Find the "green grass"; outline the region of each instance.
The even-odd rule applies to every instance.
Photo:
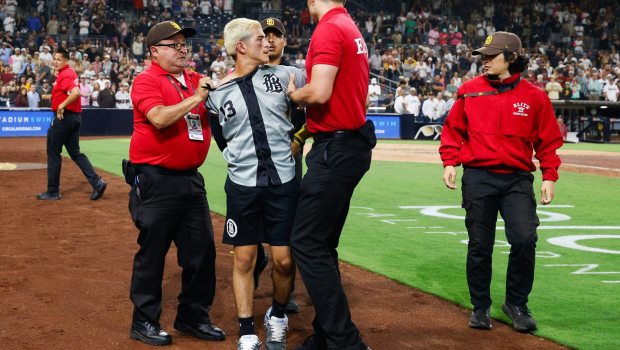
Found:
[[[462,241],[467,239],[462,218],[446,219],[425,215],[418,209],[405,209],[400,206],[455,206],[440,212],[448,215],[463,216],[460,190],[450,191],[441,183],[442,169],[440,165],[379,161],[374,161],[370,170],[357,188],[341,240],[340,256],[343,260],[385,276],[404,284],[416,287],[464,306],[470,307],[465,276],[466,245]],[[534,287],[529,305],[539,324],[536,334],[579,349],[617,349],[620,342],[619,302],[620,284],[602,282],[612,280],[620,280],[620,255],[588,252],[552,245],[547,239],[560,236],[581,235],[614,235],[620,237],[620,230],[566,229],[539,229],[537,268]],[[566,215],[567,221],[548,222],[548,216],[541,213],[541,226],[619,226],[620,198],[618,194],[620,179],[592,175],[562,172],[560,181],[556,184],[556,198],[553,205],[564,205],[569,207],[542,207],[538,209]],[[127,155],[128,144],[127,139],[82,141],[82,148],[96,166],[120,175],[120,160]],[[225,195],[223,189],[226,167],[214,143],[201,171],[205,177],[210,204],[213,211],[223,214],[225,210]],[[492,285],[493,316],[503,321],[508,321],[500,309],[503,299],[508,246],[499,241],[494,250],[494,273]],[[620,239],[607,238],[578,241],[581,245],[620,251]],[[613,145],[583,144],[599,150],[615,151]],[[584,274],[574,274],[592,264],[598,264]],[[496,240],[505,241],[503,230],[498,230]],[[540,177],[538,172],[535,187],[537,195],[540,187]],[[581,266],[548,266],[546,265],[577,265]],[[602,150],[597,146],[611,146]],[[468,320],[463,319],[463,328]]]
[[[605,144],[581,142],[583,143],[565,143],[561,149],[568,150],[581,150],[588,151],[611,152],[620,152],[620,144],[613,144],[607,143]],[[380,140],[379,143],[392,144],[412,144],[431,145],[435,145],[439,148],[439,140],[434,141],[432,140]]]

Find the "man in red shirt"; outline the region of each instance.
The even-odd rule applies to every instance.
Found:
[[[301,184],[298,205],[291,242],[295,259],[315,308],[314,335],[309,337],[299,349],[368,349],[360,337],[359,331],[352,321],[347,299],[342,287],[338,265],[337,247],[354,189],[370,166],[372,149],[376,142],[373,122],[367,121],[365,113],[368,88],[369,66],[367,49],[361,33],[344,7],[344,0],[312,0],[308,2],[309,12],[317,26],[312,36],[306,62],[308,84],[297,91],[293,83],[289,83],[289,96],[294,103],[307,106],[307,129],[314,139],[313,146],[306,159],[308,170]],[[293,142],[302,143],[305,135],[299,132]]]
[[[130,337],[151,345],[166,345],[172,342],[170,335],[161,329],[159,321],[161,310],[161,288],[165,258],[172,241],[176,244],[178,261],[182,269],[182,288],[174,328],[200,339],[220,341],[225,339],[225,333],[211,323],[209,313],[215,292],[215,250],[212,226],[203,178],[197,169],[204,162],[210,145],[211,137],[206,111],[203,104],[209,93],[205,87],[207,79],[192,71],[185,70],[189,54],[187,38],[197,33],[193,28],[181,28],[176,22],[166,21],[157,24],[149,30],[146,43],[153,60],[151,66],[135,78],[131,96],[134,109],[134,130],[130,144],[130,164],[124,167],[126,181],[130,184],[129,207],[132,219],[140,232],[137,240],[140,247],[134,259],[130,296],[134,306]]]
[[[466,211],[465,222],[469,237],[467,259],[467,279],[473,310],[468,326],[479,329],[491,329],[490,312],[491,301],[490,286],[492,271],[492,253],[495,239],[498,211],[504,220],[507,239],[511,246],[508,265],[505,299],[502,309],[511,319],[515,330],[525,332],[536,329],[536,323],[527,306],[528,298],[533,286],[538,219],[534,192],[532,185],[536,168],[532,160],[534,151],[542,169],[541,204],[545,205],[551,203],[561,161],[555,152],[563,143],[550,100],[544,92],[520,76],[527,66],[527,59],[520,55],[521,41],[514,33],[497,32],[487,37],[483,47],[474,51],[474,55],[482,55],[484,74],[463,84],[459,89],[457,100],[451,109],[443,128],[439,150],[444,167],[443,179],[448,188],[456,189],[456,166],[463,164],[462,191],[463,207]]]
[[[61,47],[54,55],[54,67],[58,73],[56,81],[52,90],[52,110],[56,114],[48,131],[47,138],[48,172],[48,188],[46,192],[37,195],[38,200],[57,200],[61,198],[60,191],[60,174],[62,161],[61,152],[64,145],[71,158],[79,167],[93,188],[90,200],[96,200],[102,197],[107,185],[96,173],[86,155],[80,152],[79,141],[81,117],[80,90],[78,84],[78,76],[68,64],[69,53]]]

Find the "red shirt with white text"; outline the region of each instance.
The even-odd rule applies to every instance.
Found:
[[[314,31],[310,43],[306,60],[307,82],[311,82],[313,65],[324,64],[339,67],[334,83],[332,94],[328,102],[322,105],[315,105],[307,107],[307,128],[311,133],[328,132],[339,130],[355,130],[360,128],[366,123],[366,100],[368,89],[369,68],[367,47],[359,30],[345,8],[337,7],[324,14]]]

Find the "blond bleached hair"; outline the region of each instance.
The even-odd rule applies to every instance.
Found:
[[[241,41],[243,41],[250,37],[256,29],[262,30],[261,24],[258,21],[245,18],[237,18],[227,23],[224,29],[224,46],[228,54],[233,57],[236,57],[236,44]]]

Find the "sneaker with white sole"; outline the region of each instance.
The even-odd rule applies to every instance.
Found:
[[[257,335],[243,335],[237,342],[237,350],[260,350],[260,347],[261,343]]]
[[[286,345],[288,326],[288,319],[286,315],[282,318],[278,318],[271,315],[272,308],[270,307],[267,311],[264,318],[264,323],[266,334],[265,346],[267,350],[286,350]]]

